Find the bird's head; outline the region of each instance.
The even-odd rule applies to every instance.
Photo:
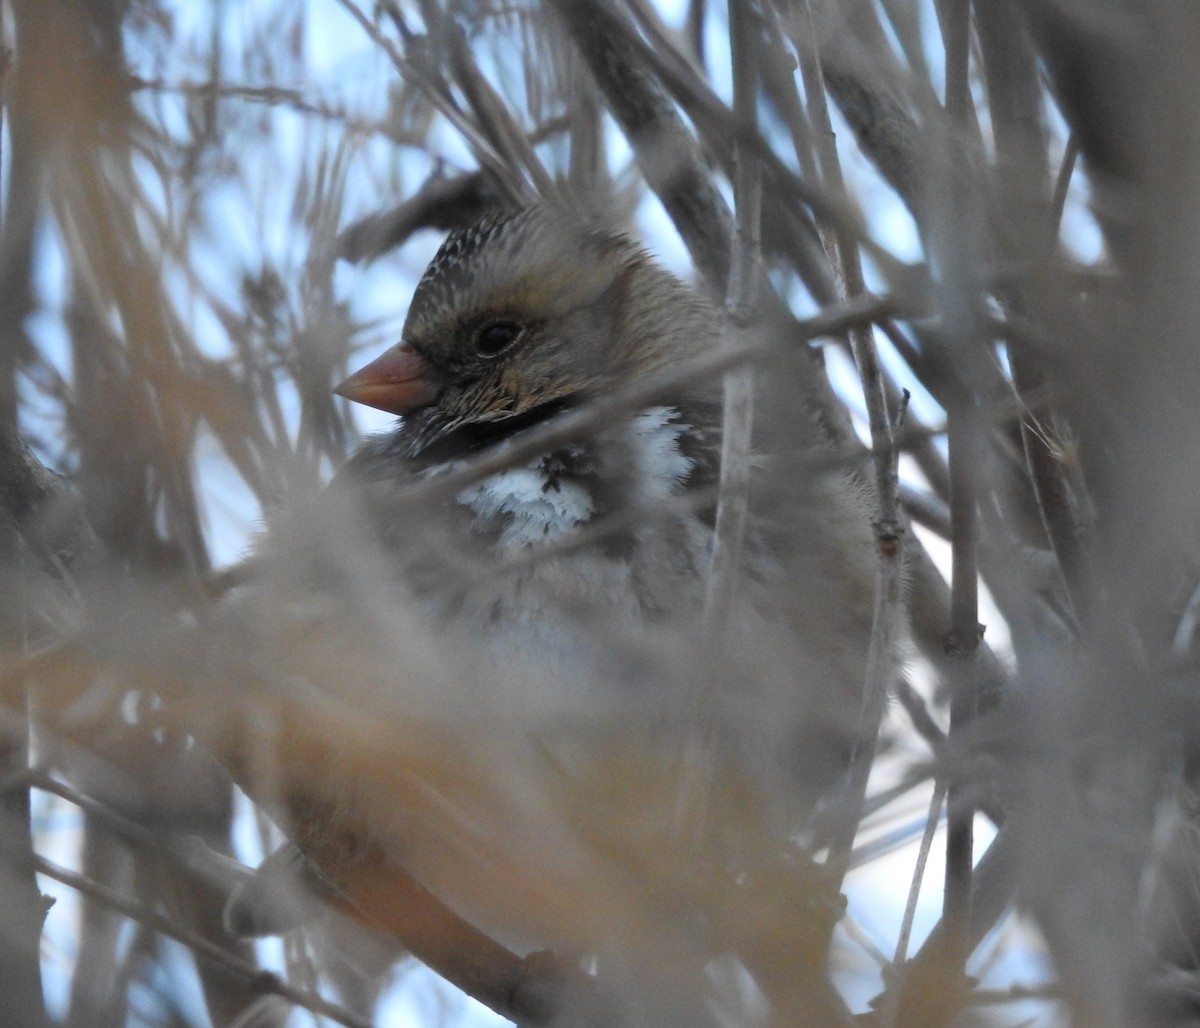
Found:
[[[523,423],[608,388],[621,380],[659,367],[704,348],[714,338],[715,318],[707,304],[624,237],[585,226],[567,214],[543,206],[486,218],[450,236],[439,249],[417,286],[400,342],[336,387],[339,394],[418,423],[426,442],[467,426],[495,426],[515,418]]]

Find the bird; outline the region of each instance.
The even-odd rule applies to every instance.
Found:
[[[669,272],[631,239],[557,207],[542,204],[489,215],[445,239],[416,287],[399,342],[345,380],[335,390],[340,396],[399,416],[396,428],[365,441],[334,484],[352,483],[365,500],[378,537],[433,608],[432,619],[489,653],[522,661],[538,678],[579,676],[625,686],[668,676],[638,664],[637,655],[667,644],[692,650],[712,553],[721,439],[721,384],[711,379],[669,387],[649,405],[466,486],[422,517],[434,546],[417,543],[423,532],[403,498],[412,485],[463,467],[473,456],[528,434],[559,416],[710,353],[721,343],[721,317],[707,297]],[[784,675],[840,680],[827,692],[853,693],[860,684],[870,622],[873,558],[861,489],[841,470],[820,461],[823,440],[792,394],[783,432],[776,425],[772,447],[786,452],[758,478],[799,479],[799,486],[758,489],[763,509],[746,539],[742,630],[790,642],[776,656]]]
[[[271,642],[294,665],[328,633],[332,602],[346,639],[316,657],[335,685],[316,716],[336,719],[349,709],[401,711],[394,727],[371,715],[384,749],[360,778],[392,774],[393,792],[327,786],[360,775],[353,759],[324,747],[295,761],[322,768],[317,780],[286,788],[291,835],[332,891],[354,891],[356,869],[400,866],[499,939],[579,953],[608,949],[631,975],[640,958],[690,950],[695,925],[663,925],[654,910],[687,902],[660,894],[666,868],[686,862],[678,825],[679,794],[699,722],[714,730],[713,859],[743,870],[768,860],[762,831],[787,845],[839,771],[852,744],[870,630],[872,549],[861,491],[828,449],[777,365],[759,376],[776,401],[766,404],[739,581],[713,645],[705,609],[720,479],[722,396],[720,381],[675,373],[721,346],[722,316],[702,292],[667,270],[632,238],[556,206],[539,204],[491,213],[446,237],[416,286],[398,342],[335,387],[339,396],[398,416],[394,427],[365,440],[338,473],[318,506],[335,513],[273,533],[277,595],[323,627]],[[662,382],[651,398],[594,420],[586,432],[548,438],[569,417],[648,382]]]

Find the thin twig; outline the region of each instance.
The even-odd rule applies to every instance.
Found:
[[[1017,882],[1020,839],[1012,825],[1002,827],[975,869],[971,902],[972,918],[965,944],[957,935],[957,928],[951,928],[944,917],[936,924],[916,955],[910,961],[896,986],[901,994],[897,1024],[941,1024],[969,998],[962,994],[963,976],[951,946],[965,946],[969,953],[1010,909]]]
[[[940,817],[946,791],[944,785],[939,780],[935,785],[907,899],[890,971],[891,976],[902,976],[925,870]],[[889,989],[880,1016],[881,1028],[891,1028],[895,1024],[901,998],[900,990],[893,985]]]
[[[510,199],[518,205],[529,202],[531,198],[529,187],[497,151],[478,126],[459,109],[449,92],[426,67],[427,62],[412,60],[405,56],[358,7],[352,0],[337,0],[368,36],[389,58],[401,76],[419,83],[433,106],[460,132],[482,166],[495,176],[498,184],[508,193]]]
[[[330,106],[309,99],[299,90],[274,85],[266,86],[254,86],[202,81],[172,81],[161,78],[149,79],[134,75],[128,79],[131,90],[202,99],[212,97],[258,103],[275,107],[286,107],[297,112],[340,123],[351,133],[365,135],[392,135],[395,129],[382,121],[356,116],[343,107]]]
[[[133,900],[127,899],[104,886],[74,873],[38,855],[33,858],[38,872],[100,902],[131,919],[179,942],[197,955],[243,978],[261,993],[277,995],[293,1004],[352,1028],[369,1028],[371,1022],[316,994],[290,986],[276,975],[238,958],[186,927]]]
[[[1059,233],[1071,182],[1079,154],[1079,146],[1076,133],[1072,131],[1068,137],[1062,160],[1055,183],[1051,210],[1050,237],[1056,241]]]
[[[898,971],[907,960],[908,948],[924,873],[938,824],[946,792],[945,786],[939,782],[935,784],[931,799],[925,828],[918,854],[892,963]]]
[[[1028,986],[1016,984],[1004,989],[989,989],[979,988],[972,991],[969,1003],[973,1006],[993,1006],[1019,1002],[1060,1000],[1064,998],[1063,988],[1054,982],[1045,984]]]

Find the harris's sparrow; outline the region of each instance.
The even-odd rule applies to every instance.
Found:
[[[718,343],[719,317],[712,306],[623,235],[595,229],[552,207],[534,207],[489,217],[447,238],[418,284],[399,343],[339,385],[339,394],[401,417],[395,430],[366,441],[344,472],[363,492],[377,534],[439,626],[492,658],[521,661],[520,675],[569,692],[582,680],[627,690],[672,684],[687,690],[698,671],[685,657],[694,653],[713,543],[714,508],[720,456],[721,384],[710,381],[669,389],[647,407],[466,486],[415,522],[405,490],[460,467],[482,451],[530,433],[560,414],[707,353]],[[809,765],[823,764],[846,743],[846,700],[860,689],[869,632],[872,554],[863,507],[845,473],[819,461],[817,433],[792,395],[786,428],[768,425],[765,434],[779,453],[758,477],[780,480],[756,491],[759,508],[746,541],[743,581],[725,646],[737,685],[723,701],[729,723],[740,723],[751,748],[770,748],[765,759],[786,765],[787,791],[797,792],[794,768],[806,763],[791,732],[806,721]]]
[[[354,778],[353,754],[319,751],[313,781],[291,789],[292,834],[330,883],[369,904],[374,886],[352,881],[359,870],[396,863],[501,937],[576,951],[634,939],[660,955],[693,947],[690,927],[662,914],[664,874],[683,859],[672,823],[700,689],[716,678],[717,805],[731,813],[717,851],[753,865],[767,848],[759,837],[729,841],[739,825],[790,839],[802,815],[838,772],[852,737],[866,657],[871,599],[871,548],[866,519],[844,473],[820,453],[816,430],[786,402],[769,405],[742,571],[717,648],[701,637],[706,584],[713,543],[721,411],[719,381],[668,387],[644,406],[472,479],[462,475],[471,462],[546,432],[568,415],[713,349],[720,323],[714,308],[624,236],[596,229],[550,207],[489,216],[445,241],[418,284],[399,343],[341,384],[341,395],[400,416],[397,427],[364,443],[329,492],[357,517],[367,545],[329,555],[304,536],[280,543],[284,590],[306,592],[317,575],[326,591],[353,597],[358,641],[320,656],[345,705],[401,709],[403,728],[375,724],[383,740],[394,736],[396,794],[329,786],[319,779]],[[287,562],[303,549],[299,578]]]

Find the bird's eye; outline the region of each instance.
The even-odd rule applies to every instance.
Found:
[[[476,339],[476,347],[479,354],[490,357],[497,355],[513,343],[521,333],[521,326],[512,322],[494,322],[486,325],[480,330]]]

